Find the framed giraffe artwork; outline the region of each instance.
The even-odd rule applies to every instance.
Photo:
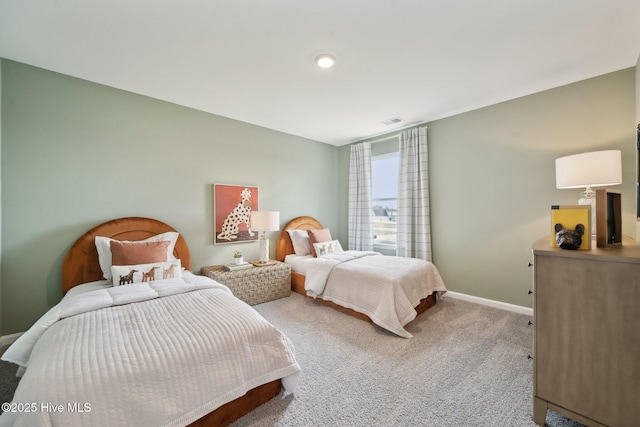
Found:
[[[258,210],[258,186],[242,185],[214,184],[213,192],[214,206],[214,244],[246,242],[258,241],[258,233],[251,230],[250,215],[252,210]]]

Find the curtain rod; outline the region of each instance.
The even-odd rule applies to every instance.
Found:
[[[399,128],[391,132],[395,133],[388,134],[385,132],[372,135],[368,137],[358,139],[350,142],[350,144],[367,141],[374,143],[381,142],[389,139],[394,138],[399,136],[401,131],[410,129],[416,127],[425,125],[429,122],[419,122],[421,123],[416,123]],[[377,137],[381,137],[378,140]]]
[[[378,139],[367,140],[370,141],[368,142],[375,143],[380,142],[394,138],[398,138],[400,134],[399,132],[394,134],[385,136]]]

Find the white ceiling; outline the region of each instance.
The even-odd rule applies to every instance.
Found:
[[[407,120],[396,127],[433,120],[636,65],[640,49],[640,0],[203,0],[0,0],[0,56],[76,77],[326,143],[339,145],[395,129],[379,123],[396,116]],[[314,66],[313,57],[326,51],[339,59],[335,67],[325,71]]]

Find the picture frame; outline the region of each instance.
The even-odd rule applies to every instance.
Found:
[[[251,185],[243,185],[213,184],[214,216],[214,244],[219,244],[249,242],[258,241],[258,233],[251,230],[250,219],[251,210],[258,210],[258,187]]]
[[[559,247],[556,241],[556,224],[561,224],[564,230],[575,230],[579,223],[584,226],[584,232],[582,236],[581,243],[577,250],[590,250],[591,246],[592,226],[591,205],[551,205],[551,215],[552,247],[557,248]]]

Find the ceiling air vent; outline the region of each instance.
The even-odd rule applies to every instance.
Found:
[[[389,126],[397,124],[405,121],[405,120],[399,117],[393,117],[395,118],[388,119],[381,122],[380,123],[386,126]]]

